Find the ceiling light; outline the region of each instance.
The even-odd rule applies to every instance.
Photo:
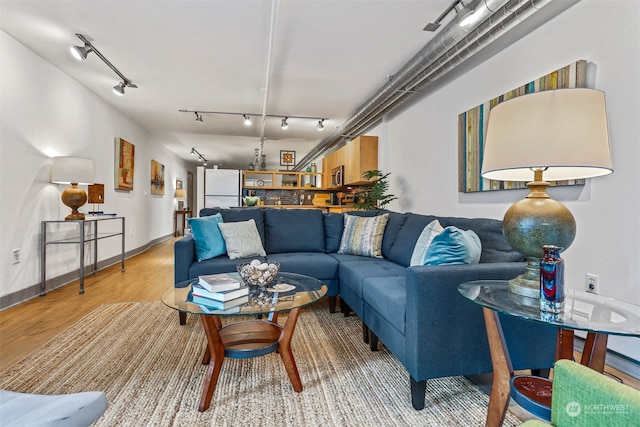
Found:
[[[113,87],[113,93],[119,96],[123,96],[125,92],[124,88],[125,86],[125,82],[120,82],[119,84]]]
[[[78,60],[84,60],[86,59],[88,54],[93,50],[91,46],[88,44],[83,45],[85,46],[73,46],[69,49],[73,57]]]
[[[197,112],[195,112],[196,117],[195,121],[197,121],[203,123],[203,120],[202,115]]]
[[[190,154],[193,156],[197,155],[196,154],[196,151],[193,147]]]
[[[318,131],[322,131],[324,128],[324,124],[323,126],[324,119],[320,119],[322,120],[318,120],[318,122],[317,127],[316,127]]]
[[[244,119],[244,125],[249,126],[251,126],[251,120],[250,116],[246,115],[243,115]]]
[[[286,117],[281,120],[281,128],[283,129],[287,129],[288,127],[287,119]]]

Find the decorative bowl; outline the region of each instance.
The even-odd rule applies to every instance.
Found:
[[[251,286],[268,287],[275,281],[278,275],[280,264],[278,263],[264,263],[258,260],[254,260],[249,263],[241,263],[236,266],[238,272],[246,285]]]
[[[243,198],[243,200],[246,206],[256,206],[258,203],[260,199],[260,197],[258,196],[247,196]]]

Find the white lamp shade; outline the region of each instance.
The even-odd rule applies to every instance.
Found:
[[[184,189],[176,189],[175,196],[178,199],[185,199],[186,197],[186,190]]]
[[[51,182],[59,184],[68,184],[72,183],[83,184],[92,184],[94,181],[94,161],[90,159],[71,157],[54,157],[51,172]]]
[[[483,178],[505,181],[530,181],[533,176],[532,169],[543,168],[545,181],[571,180],[605,175],[612,172],[604,92],[591,89],[559,89],[524,95],[501,103],[491,109],[489,117],[483,157],[482,174]]]

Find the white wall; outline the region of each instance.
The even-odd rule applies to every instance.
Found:
[[[389,207],[396,210],[452,216],[488,217],[501,219],[510,205],[526,195],[526,190],[518,190],[464,194],[457,191],[457,120],[459,114],[485,101],[579,59],[589,60],[589,86],[606,92],[614,171],[610,176],[588,180],[584,187],[549,189],[550,195],[565,204],[574,214],[577,224],[577,236],[570,248],[562,254],[566,264],[566,283],[569,288],[584,290],[585,272],[600,275],[600,294],[640,305],[640,92],[639,86],[640,66],[640,2],[633,0],[621,1],[583,0],[557,17],[451,83],[395,116],[388,119],[366,134],[380,135],[380,168],[392,172],[391,192],[401,198]],[[610,346],[640,361],[640,339],[610,337]]]
[[[59,198],[66,186],[49,183],[52,156],[75,156],[93,159],[95,163],[95,182],[105,184],[105,204],[96,206],[105,212],[113,212],[126,218],[126,251],[143,247],[151,241],[173,233],[173,212],[177,204],[174,197],[176,178],[186,183],[186,163],[151,138],[148,132],[71,78],[5,33],[0,31],[1,68],[0,193],[0,298],[40,283],[40,221],[63,219],[70,211]],[[134,191],[114,191],[115,137],[122,137],[136,145]],[[47,279],[78,269],[78,245],[52,245],[47,252]],[[151,158],[165,165],[165,196],[150,195],[150,180]],[[99,261],[119,255],[120,239],[112,238],[99,242]],[[15,247],[21,249],[21,263],[12,265],[12,251]],[[88,212],[92,207],[87,205],[80,210]],[[127,102],[125,95],[118,102]]]

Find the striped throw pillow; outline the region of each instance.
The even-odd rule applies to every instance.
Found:
[[[351,215],[344,213],[344,228],[338,253],[365,256],[379,258],[383,258],[381,249],[384,232],[389,217],[388,213],[372,217],[363,217]]]

